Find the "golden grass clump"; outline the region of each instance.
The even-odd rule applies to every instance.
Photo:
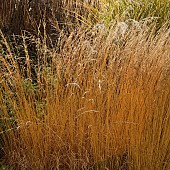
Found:
[[[2,149],[4,153],[4,161],[13,168],[19,170],[37,170],[58,169],[62,170],[95,169],[122,169],[139,170],[141,169],[166,170],[170,169],[170,94],[170,45],[169,30],[162,28],[157,35],[149,29],[145,27],[139,30],[131,29],[126,31],[119,41],[115,41],[115,28],[105,32],[100,28],[94,37],[92,30],[82,31],[81,29],[75,34],[73,31],[68,37],[61,33],[58,42],[58,46],[51,48],[47,48],[45,36],[43,42],[33,37],[22,36],[22,55],[25,56],[21,67],[16,58],[16,53],[1,32],[1,46],[7,50],[2,50],[0,56],[0,96],[1,130]],[[27,38],[36,44],[37,58],[37,65],[33,68],[34,72],[32,72],[32,64],[31,57],[27,48]]]

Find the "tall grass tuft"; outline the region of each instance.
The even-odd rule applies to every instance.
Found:
[[[0,131],[3,154],[3,158],[8,165],[18,170],[36,170],[59,169],[65,170],[92,169],[127,169],[134,170],[143,169],[166,170],[170,169],[170,82],[170,46],[169,29],[161,28],[159,34],[155,35],[155,31],[143,26],[140,30],[135,28],[126,30],[124,34],[117,37],[115,28],[105,31],[102,29],[97,30],[95,34],[93,29],[84,31],[79,29],[76,34],[73,30],[68,37],[60,31],[60,38],[56,47],[50,48],[47,47],[45,34],[42,42],[36,37],[21,36],[22,52],[24,59],[22,63],[17,62],[17,57],[16,52],[1,32],[1,46],[3,47],[0,54],[0,118],[2,126]],[[32,69],[32,63],[30,55],[27,48],[30,41],[36,43],[37,59],[37,64]]]

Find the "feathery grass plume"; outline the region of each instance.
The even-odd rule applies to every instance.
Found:
[[[57,47],[47,48],[45,34],[43,41],[32,36],[32,40],[36,45],[38,61],[33,73],[31,69],[32,66],[31,57],[27,49],[26,35],[22,35],[22,52],[26,57],[22,70],[20,64],[15,60],[16,52],[12,50],[10,45],[1,32],[1,43],[6,51],[2,51],[0,55],[0,95],[1,129],[2,148],[4,152],[4,161],[14,169],[44,170],[49,169],[69,169],[73,170],[82,169],[119,169],[121,168],[134,170],[139,169],[159,169],[166,170],[170,168],[170,153],[169,149],[170,139],[169,133],[170,129],[169,121],[170,117],[170,48],[169,30],[164,28],[160,30],[159,34],[155,35],[155,30],[145,27],[138,29],[134,27],[125,31],[122,39],[118,42],[115,41],[115,34],[116,30],[98,29],[95,35],[88,30],[80,29],[75,33],[74,31],[67,36],[61,32]],[[33,81],[31,74],[36,74],[37,80]]]

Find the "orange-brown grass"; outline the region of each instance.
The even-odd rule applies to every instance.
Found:
[[[22,70],[15,59],[15,54],[1,33],[2,40],[6,48],[6,52],[0,54],[0,107],[2,125],[1,130],[1,137],[3,141],[4,158],[5,162],[15,169],[20,170],[40,170],[55,169],[66,170],[91,169],[129,169],[136,170],[140,169],[157,170],[168,170],[170,167],[170,137],[169,133],[170,129],[170,60],[169,56],[170,52],[169,30],[163,29],[156,35],[146,28],[139,30],[129,30],[123,38],[119,41],[115,41],[113,30],[111,30],[107,33],[100,31],[92,38],[90,33],[80,31],[76,35],[73,33],[68,37],[61,35],[60,51],[58,48],[48,49],[45,42],[41,43],[37,40],[31,40],[37,42],[38,61],[36,73],[37,77],[36,81],[32,80],[30,67],[31,67],[30,57],[27,50],[27,45],[23,36],[23,45],[26,58],[24,66],[27,74],[23,74]],[[8,123],[12,116],[14,119],[13,123]],[[48,63],[49,59],[51,62],[50,66]]]

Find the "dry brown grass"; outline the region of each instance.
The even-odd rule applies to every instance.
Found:
[[[1,135],[4,142],[3,147],[5,154],[4,160],[14,169],[31,170],[36,170],[58,169],[62,170],[71,169],[106,169],[129,169],[136,170],[140,169],[167,170],[170,168],[170,98],[170,48],[169,30],[164,29],[156,36],[146,28],[140,30],[130,29],[122,38],[120,42],[115,41],[113,30],[111,30],[107,33],[101,30],[93,37],[91,31],[71,33],[69,37],[61,34],[60,51],[58,48],[48,49],[45,38],[42,44],[38,39],[31,40],[37,43],[38,58],[37,71],[36,69],[37,79],[35,83],[32,79],[30,58],[24,36],[23,41],[24,52],[26,57],[25,64],[26,76],[19,67],[14,53],[2,35],[2,41],[7,50],[0,55],[0,102],[1,122],[4,126],[1,129]],[[12,116],[15,119],[9,124]],[[15,121],[18,126],[13,126]],[[51,61],[51,65],[46,61]]]
[[[36,35],[43,30],[42,25],[44,19],[47,25],[48,35],[57,34],[59,33],[59,31],[64,29],[67,33],[71,31],[76,28],[75,27],[81,23],[86,23],[86,25],[90,24],[94,18],[92,19],[92,13],[90,13],[90,7],[88,10],[88,6],[98,7],[98,3],[95,1],[89,1],[85,2],[82,0],[26,0],[21,0],[23,1],[15,0],[1,1],[0,4],[0,28],[6,35],[19,34],[24,30],[28,31],[35,35]],[[87,21],[89,17],[91,18],[90,22]]]

